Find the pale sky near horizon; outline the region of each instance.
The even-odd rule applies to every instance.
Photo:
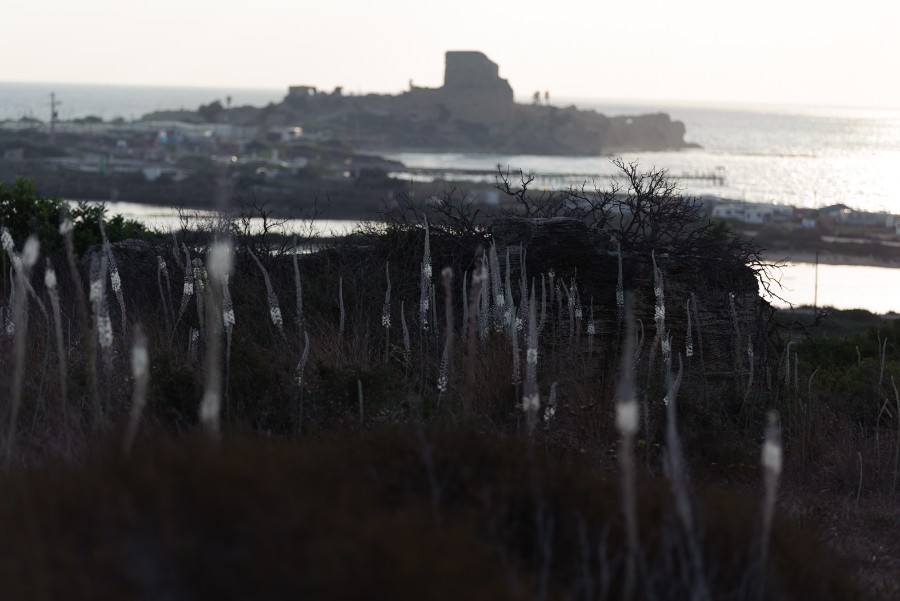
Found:
[[[550,90],[551,97],[633,100],[762,103],[900,108],[900,6],[888,0],[761,0],[739,3],[720,0],[545,1],[489,2],[482,0],[456,0],[446,3],[407,0],[255,1],[214,0],[10,0],[2,10],[4,57],[0,63],[0,81],[93,83],[254,88],[283,88],[293,84],[309,84],[327,90],[341,84],[347,92],[397,92],[407,89],[410,78],[419,86],[441,85],[445,50],[481,50],[495,62],[520,98],[536,90]]]

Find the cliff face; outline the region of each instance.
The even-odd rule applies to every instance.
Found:
[[[499,76],[499,66],[478,51],[451,51],[446,53],[444,85],[439,88],[424,88],[411,85],[409,90],[398,95],[345,96],[340,88],[324,94],[312,86],[293,86],[282,103],[247,113],[246,107],[222,112],[222,118],[268,127],[297,125],[324,138],[335,138],[360,149],[495,152],[531,154],[596,155],[632,150],[665,150],[686,148],[684,125],[664,114],[611,118],[593,111],[542,105],[516,104],[511,85]]]

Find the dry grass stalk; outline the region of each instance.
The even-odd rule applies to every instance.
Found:
[[[226,338],[226,345],[225,356],[226,360],[225,371],[224,396],[226,412],[226,418],[230,418],[229,402],[230,362],[233,331],[235,323],[236,323],[234,309],[229,287],[230,274],[226,273],[222,281],[222,321]]]
[[[511,343],[512,359],[512,376],[511,380],[516,389],[517,396],[522,382],[521,369],[521,362],[519,342],[519,336],[514,319],[511,320],[507,327],[509,339]]]
[[[96,338],[93,333],[80,273],[77,266],[75,257],[73,235],[74,227],[69,215],[65,214],[59,227],[59,232],[63,237],[70,277],[75,288],[76,304],[82,327],[82,343],[86,367],[88,387],[93,409],[93,426],[95,430],[101,426],[101,405],[96,367]]]
[[[213,243],[209,255],[209,266],[210,286],[208,286],[208,297],[206,305],[208,330],[205,363],[205,383],[204,392],[199,411],[201,424],[210,435],[218,437],[221,431],[220,418],[221,392],[221,372],[220,365],[221,345],[222,305],[220,291],[232,268],[233,256],[230,242],[219,242]]]
[[[636,354],[636,346],[633,307],[633,293],[629,292],[626,296],[624,309],[625,327],[625,337],[616,391],[616,427],[620,435],[618,456],[621,473],[621,494],[627,541],[627,550],[623,591],[623,599],[633,599],[636,585],[637,562],[640,553],[637,522],[636,477],[633,443],[639,424],[639,415],[634,358]]]
[[[491,280],[490,261],[487,253],[482,253],[480,264],[480,270],[482,274],[481,283],[481,290],[479,306],[479,339],[482,343],[486,342],[490,328],[491,316]]]
[[[542,272],[541,277],[541,305],[538,329],[539,333],[543,331],[547,317],[547,290],[546,285],[545,276]]]
[[[767,415],[767,423],[764,440],[761,452],[761,464],[763,471],[765,494],[763,503],[762,520],[760,577],[758,593],[760,599],[764,598],[770,536],[773,522],[777,496],[778,485],[783,463],[780,422],[776,411],[769,411]]]
[[[435,285],[433,282],[430,286],[430,302],[429,304],[431,312],[431,323],[434,324],[435,331],[437,331],[438,322],[437,318],[436,307],[436,294]]]
[[[339,290],[338,294],[339,310],[339,324],[337,336],[339,344],[343,341],[343,337],[345,328],[345,310],[343,296],[343,278],[339,276]]]
[[[157,280],[160,297],[162,304],[166,331],[171,335],[170,316],[167,296],[164,291],[162,282],[163,274],[166,279],[167,286],[169,286],[169,280],[166,262],[161,256],[157,255],[157,261],[158,265],[157,272]]]
[[[297,241],[295,236],[294,241],[294,252],[292,252],[292,258],[295,287],[295,318],[298,332],[304,331],[303,295],[302,283],[301,281],[297,255]]]
[[[694,353],[693,341],[691,307],[691,300],[689,297],[686,302],[686,316],[687,318],[685,346],[685,356],[690,359]]]
[[[784,382],[785,386],[790,384],[791,369],[790,356],[790,347],[794,344],[793,341],[788,341],[785,351],[784,378]]]
[[[112,354],[113,334],[106,293],[107,258],[104,253],[99,256],[95,255],[92,259],[90,271],[91,275],[90,298],[93,308],[94,324],[103,362],[104,371],[108,383],[112,368]]]
[[[735,372],[736,376],[739,376],[743,368],[741,359],[742,351],[741,333],[739,320],[738,318],[735,300],[736,296],[734,292],[729,292],[728,296],[729,302],[729,308],[731,315],[735,335],[733,347],[734,351]]]
[[[390,327],[391,323],[390,319],[391,311],[391,284],[389,266],[389,261],[385,263],[386,286],[385,297],[382,309],[381,320],[382,326],[385,331],[385,349],[384,362],[389,363],[390,347]]]
[[[504,295],[506,306],[503,315],[503,325],[507,328],[512,328],[508,331],[516,333],[515,320],[515,304],[513,300],[511,281],[510,251],[508,247],[506,250],[505,260]]]
[[[676,377],[667,368],[667,391],[665,399],[667,417],[665,466],[674,496],[676,512],[682,524],[687,545],[691,580],[692,599],[699,600],[711,599],[704,572],[702,552],[697,537],[688,492],[688,479],[683,450],[677,428],[677,395],[682,379],[683,365],[679,354],[678,361],[680,366]]]
[[[526,423],[529,436],[532,436],[537,425],[540,406],[540,399],[537,381],[538,349],[539,335],[537,321],[536,300],[534,283],[532,283],[531,297],[528,303],[528,314],[527,318],[528,324],[527,335],[526,368],[525,384],[523,394],[522,406],[526,416]]]
[[[184,271],[185,269],[185,265],[182,261],[180,255],[180,246],[177,240],[176,232],[172,231],[172,237],[173,245],[171,250],[175,261],[178,268]]]
[[[487,331],[487,325],[486,321],[488,313],[483,304],[479,312],[479,303],[484,301],[488,298],[484,293],[488,288],[486,284],[487,274],[486,263],[482,252],[481,258],[476,259],[476,266],[472,280],[472,288],[470,292],[468,319],[466,326],[468,330],[467,342],[468,346],[467,353],[467,379],[470,387],[474,385],[475,379],[475,360],[477,353],[476,330],[476,315],[482,331],[485,335]],[[471,412],[470,398],[472,391],[466,394],[464,409],[467,415]]]
[[[304,376],[305,366],[308,360],[310,349],[310,341],[307,333],[304,329],[303,335],[304,339],[304,348],[297,366],[295,370],[295,381],[297,385],[298,393],[298,407],[297,432],[302,434],[303,428],[304,398]]]
[[[891,379],[893,390],[895,395],[896,409],[895,415],[897,422],[897,437],[895,449],[895,455],[892,486],[892,494],[893,496],[896,492],[898,481],[898,473],[900,473],[900,394],[898,391],[897,386],[892,375]]]
[[[14,283],[10,288],[10,293],[8,301],[8,308],[5,315],[4,324],[4,332],[7,337],[13,337],[15,332],[15,322],[13,318],[13,309],[15,305],[16,296],[15,275],[15,271],[13,267],[10,267],[10,281]]]
[[[441,273],[445,296],[445,343],[442,355],[437,383],[437,389],[440,395],[447,391],[449,379],[449,366],[453,343],[454,333],[454,322],[452,296],[452,288],[453,270],[449,267],[445,267]]]
[[[432,288],[431,283],[432,271],[430,247],[430,236],[428,223],[426,218],[425,223],[425,232],[424,249],[420,272],[420,290],[419,311],[418,315],[420,332],[427,332],[428,326],[430,302],[432,297]]]
[[[575,282],[573,277],[570,283],[570,287],[568,289],[564,287],[563,288],[567,295],[567,303],[569,319],[569,341],[570,351],[574,353],[575,347],[575,334],[576,330],[575,313]]]
[[[519,300],[520,298],[519,311],[517,316],[523,324],[527,318],[527,309],[526,300],[529,296],[526,266],[526,251],[524,247],[520,245],[519,250]]]
[[[411,359],[411,348],[410,337],[405,315],[404,301],[401,301],[400,315],[404,349],[404,360],[407,367],[409,366]]]
[[[193,275],[196,289],[195,294],[199,330],[202,337],[206,337],[205,310],[204,306],[206,294],[205,293],[207,278],[206,270],[202,262],[199,258],[195,258],[193,262]]]
[[[140,326],[136,326],[131,354],[131,366],[134,383],[131,412],[125,438],[123,442],[123,451],[127,456],[130,452],[137,434],[141,416],[146,404],[146,392],[149,381],[149,356],[147,339]]]
[[[555,418],[557,406],[557,394],[558,382],[554,381],[551,385],[547,401],[543,415],[544,421],[547,426]]]
[[[184,245],[184,250],[186,259],[184,263],[178,262],[182,268],[184,273],[183,290],[179,311],[173,327],[173,332],[172,336],[174,337],[174,331],[184,314],[191,298],[194,294],[194,284],[192,264],[188,248]],[[178,256],[176,252],[175,256]]]
[[[117,299],[120,310],[122,333],[123,338],[127,335],[126,324],[126,312],[121,280],[113,250],[106,235],[102,214],[99,220],[99,224],[102,240],[102,248],[107,257],[110,282],[111,287]]]
[[[596,332],[596,325],[594,319],[593,296],[590,300],[589,318],[586,331],[588,338],[588,355],[589,361],[593,356],[593,351],[594,339]]]
[[[755,362],[755,356],[752,337],[748,337],[748,342],[747,352],[748,360],[748,376],[744,398],[744,403],[748,399],[754,382]]]
[[[468,340],[469,320],[468,284],[468,271],[464,271],[462,283],[462,307],[463,313],[460,333],[461,343],[465,348]]]
[[[9,469],[15,447],[15,439],[19,412],[22,400],[22,389],[25,365],[25,345],[27,334],[27,300],[26,283],[30,275],[32,267],[36,264],[39,256],[40,246],[36,237],[32,235],[26,241],[20,257],[13,250],[11,235],[3,228],[3,245],[10,257],[14,267],[16,292],[15,303],[13,307],[13,321],[15,325],[14,342],[14,363],[11,402],[9,421],[7,432],[5,466]]]
[[[64,425],[68,426],[67,404],[68,393],[67,380],[67,357],[63,335],[62,320],[57,278],[49,257],[46,262],[45,279],[45,285],[51,302],[58,361],[58,370],[60,389],[60,402]]]
[[[618,240],[614,240],[614,244],[616,252],[618,272],[617,273],[616,296],[617,315],[620,323],[624,317],[624,291],[623,268],[621,246]]]
[[[254,253],[248,249],[250,255],[262,273],[267,293],[267,300],[270,318],[272,322],[276,327],[279,333],[284,336],[284,332],[282,315],[277,297],[274,291],[269,274],[263,265]]]
[[[492,316],[494,328],[496,333],[503,332],[504,324],[505,299],[502,287],[502,279],[498,254],[497,256],[496,244],[492,241],[489,254],[491,286],[493,295],[492,301],[493,303],[493,309]]]

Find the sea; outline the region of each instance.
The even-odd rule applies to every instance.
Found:
[[[666,169],[678,182],[684,194],[807,207],[823,207],[839,203],[865,211],[900,213],[900,110],[813,106],[740,105],[584,99],[551,99],[551,104],[563,107],[571,105],[613,116],[664,112],[686,124],[686,140],[700,146],[682,151],[626,153],[620,157],[648,169]],[[160,109],[194,108],[219,99],[223,104],[261,106],[284,99],[286,89],[260,89],[20,83],[0,83],[0,120],[14,120],[26,117],[49,119],[51,92],[59,103],[58,116],[64,120],[94,115],[107,120],[120,117],[130,120]],[[782,271],[782,296],[792,303],[830,305],[839,308],[867,308],[877,312],[900,311],[900,270],[870,267],[820,266],[816,278],[813,265],[796,263]],[[505,170],[585,176],[584,184],[604,187],[616,170],[609,157],[540,156],[479,153],[414,153],[389,153],[409,167],[492,170],[499,166]],[[723,184],[678,176],[709,173],[722,174]],[[166,208],[158,207],[151,212],[159,218]],[[138,218],[148,212],[137,211]]]

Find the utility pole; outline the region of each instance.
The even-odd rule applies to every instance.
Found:
[[[50,120],[50,144],[51,146],[55,145],[55,126],[58,115],[57,107],[62,103],[57,101],[55,97],[55,93],[51,91],[50,98],[51,117]]]
[[[815,261],[814,294],[814,315],[816,311],[818,306],[818,286],[819,264],[819,251],[816,251],[815,256]]]

